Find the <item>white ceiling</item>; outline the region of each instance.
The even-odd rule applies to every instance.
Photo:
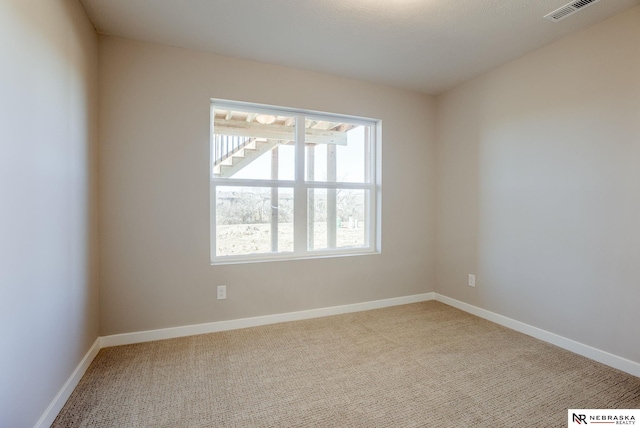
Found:
[[[566,4],[570,0],[180,0],[80,0],[99,33],[187,48],[256,61],[282,65],[414,90],[429,94],[438,94],[462,82],[571,33],[589,26],[639,4],[640,0],[602,0],[557,23],[541,18],[546,14]]]

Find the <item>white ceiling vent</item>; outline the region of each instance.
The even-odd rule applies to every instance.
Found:
[[[601,0],[578,0],[570,3],[544,16],[544,18],[548,19],[555,22],[559,21],[589,6]]]

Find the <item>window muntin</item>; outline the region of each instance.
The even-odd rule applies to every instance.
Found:
[[[211,117],[211,248],[212,264],[373,253],[379,251],[379,183],[377,179],[376,150],[379,121],[226,101],[212,100]]]

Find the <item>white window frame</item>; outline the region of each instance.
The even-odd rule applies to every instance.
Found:
[[[210,200],[210,257],[212,265],[275,261],[365,255],[381,253],[381,120],[337,114],[218,99],[212,98],[210,104],[210,158],[209,162]],[[271,115],[284,115],[295,117],[295,180],[244,179],[216,178],[213,173],[214,158],[214,112],[215,108],[228,110],[243,111],[247,110],[252,112]],[[292,188],[294,196],[294,250],[290,252],[216,256],[216,190],[218,186],[231,187],[265,187]],[[371,131],[370,140],[369,179],[367,183],[305,181],[305,119],[308,115],[316,119],[338,122],[343,121],[357,125],[368,126]],[[368,247],[350,247],[308,250],[307,245],[307,195],[310,188],[327,189],[340,189],[369,190],[370,204],[367,241]]]

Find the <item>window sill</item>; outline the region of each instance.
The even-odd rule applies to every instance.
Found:
[[[375,255],[381,254],[381,251],[368,249],[360,251],[355,251],[351,249],[347,251],[322,251],[312,252],[302,255],[296,255],[293,253],[284,253],[266,256],[262,255],[232,256],[217,257],[209,263],[214,266],[238,264],[276,262],[302,260],[322,259],[333,258],[358,256]]]

